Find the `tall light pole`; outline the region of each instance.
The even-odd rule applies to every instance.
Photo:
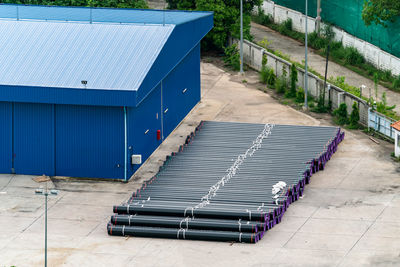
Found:
[[[47,206],[48,196],[51,195],[56,195],[58,194],[58,190],[48,190],[47,185],[47,181],[46,184],[46,188],[44,189],[40,188],[35,190],[35,194],[37,195],[41,195],[45,196],[45,265],[43,266],[47,267]]]
[[[305,102],[304,106],[306,110],[308,107],[308,0],[305,0],[305,75],[304,79],[305,93]]]
[[[243,74],[243,0],[240,0],[240,73]]]
[[[317,0],[317,16],[316,20],[317,24],[317,31],[318,35],[320,35],[320,31],[321,19],[321,0]]]

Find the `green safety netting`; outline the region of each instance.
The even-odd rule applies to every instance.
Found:
[[[364,0],[321,0],[321,17],[323,21],[334,25],[359,38],[375,45],[395,56],[400,58],[400,19],[397,19],[395,23],[392,23],[386,28],[382,26],[373,24],[367,27],[364,23],[361,16]],[[275,0],[274,2],[279,5],[304,13],[305,13],[305,0]],[[317,17],[317,0],[308,0],[308,16]]]

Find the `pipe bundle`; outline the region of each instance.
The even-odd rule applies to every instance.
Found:
[[[196,130],[187,137],[184,145],[180,147],[178,152],[168,156],[157,174],[134,193],[127,203],[113,208],[114,214],[107,226],[109,235],[170,238],[183,239],[256,243],[264,236],[265,232],[280,222],[290,204],[302,196],[305,185],[309,183],[312,175],[323,169],[345,136],[337,127],[320,127],[238,123],[205,121],[200,123]]]

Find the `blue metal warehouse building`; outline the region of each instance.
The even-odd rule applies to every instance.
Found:
[[[127,180],[153,152],[200,100],[200,40],[213,28],[213,15],[209,12],[197,12],[88,8],[0,5],[0,173],[120,179]]]

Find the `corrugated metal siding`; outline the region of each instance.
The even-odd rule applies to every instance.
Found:
[[[12,168],[12,104],[7,102],[0,102],[0,173],[10,173]]]
[[[115,107],[79,106],[67,105],[57,105],[55,110],[56,126],[56,174],[64,176],[81,177],[111,178],[122,179],[124,176],[124,122],[123,109]]]
[[[155,24],[179,24],[184,23],[206,16],[210,16],[211,12],[185,11],[173,11],[169,10],[165,11],[159,10],[119,9],[97,8],[92,8],[92,12],[86,7],[58,7],[40,6],[6,5],[0,5],[0,18],[13,18],[26,19],[49,20],[76,21],[90,21],[91,13],[92,13],[92,22],[134,23]]]
[[[43,104],[14,103],[14,167],[17,174],[41,175],[43,174],[53,176],[54,172],[54,105]]]
[[[161,88],[159,84],[144,101],[136,108],[130,108],[128,111],[128,147],[132,148],[129,152],[129,156],[133,154],[141,154],[143,163],[161,143],[161,140],[157,140],[157,130],[162,130],[161,123]],[[128,176],[129,178],[140,166],[130,164]]]
[[[195,22],[177,25],[147,75],[143,81],[138,91],[138,102],[146,96],[150,90],[154,89],[154,84],[158,84],[163,79],[167,76],[169,72],[175,68],[200,42],[203,37],[211,30],[213,24],[213,20],[212,16],[202,18]]]
[[[172,31],[174,26],[146,26],[103,24],[95,24],[19,21],[0,21],[0,45],[2,52],[0,56],[0,64],[2,68],[0,75],[0,84],[27,86],[39,86],[69,88],[85,88],[81,83],[82,79],[88,81],[87,88],[100,89],[127,90],[137,90],[161,50]]]
[[[137,102],[137,91],[129,91],[125,90],[121,91],[113,90],[81,90],[61,88],[43,87],[8,86],[0,85],[0,101],[11,102],[20,102],[43,103],[65,104],[84,105],[111,106],[136,106]]]
[[[129,156],[133,154],[141,154],[143,163],[162,142],[156,139],[157,130],[163,130],[162,135],[166,138],[176,127],[181,121],[200,100],[200,45],[197,45],[185,58],[165,79],[162,84],[163,90],[162,94],[163,98],[163,103],[161,103],[161,83],[143,100],[137,108],[130,108],[128,115],[129,124],[128,128],[129,142],[129,147],[133,147],[129,152]],[[130,165],[128,176],[129,178],[140,166],[136,165]],[[163,127],[161,127],[161,114],[163,117]]]
[[[171,72],[163,82],[163,100],[164,122],[164,137],[166,138],[176,127],[181,121],[200,100],[200,45],[192,50],[190,54],[186,56],[184,60]]]

